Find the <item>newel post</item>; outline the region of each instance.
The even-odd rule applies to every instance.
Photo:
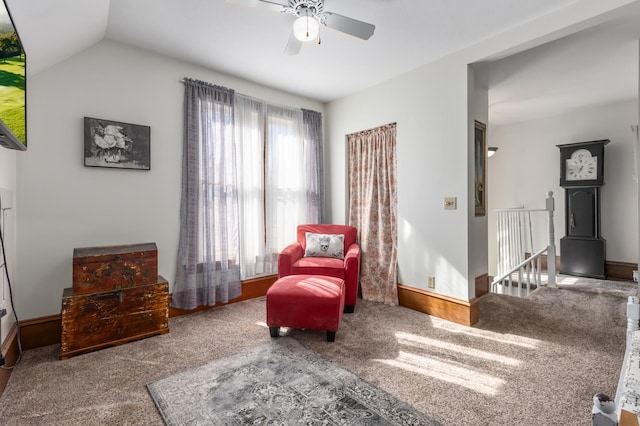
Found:
[[[548,191],[546,201],[546,208],[548,216],[548,239],[547,262],[548,284],[549,287],[556,287],[556,255],[554,221],[554,216],[555,204],[552,191]]]

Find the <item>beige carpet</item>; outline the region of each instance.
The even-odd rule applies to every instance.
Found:
[[[334,343],[327,343],[324,333],[290,329],[288,338],[293,338],[446,425],[589,425],[592,396],[599,391],[614,396],[624,350],[626,296],[637,292],[635,284],[571,279],[559,290],[543,288],[537,290],[527,299],[491,294],[480,300],[481,320],[475,327],[464,327],[411,310],[359,300],[354,314],[345,315]],[[196,314],[171,319],[168,334],[60,361],[58,345],[27,351],[21,363],[15,370],[0,401],[0,424],[23,425],[85,425],[89,424],[130,425],[162,425],[162,420],[146,388],[146,384],[270,340],[265,323],[265,299],[256,299]]]

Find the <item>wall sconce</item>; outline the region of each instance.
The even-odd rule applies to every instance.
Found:
[[[492,157],[497,151],[498,149],[498,147],[489,146],[488,149],[488,158]]]

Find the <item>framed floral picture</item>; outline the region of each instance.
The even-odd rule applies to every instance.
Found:
[[[486,192],[485,188],[486,182],[486,125],[476,120],[474,123],[474,146],[475,182],[474,194],[475,202],[475,216],[485,216],[486,212]]]
[[[99,167],[146,170],[150,170],[150,126],[132,124],[101,119],[84,117],[84,165],[90,167]]]

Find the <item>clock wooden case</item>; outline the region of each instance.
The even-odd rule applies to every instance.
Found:
[[[569,144],[557,145],[560,150],[560,185],[565,188],[565,222],[566,236],[560,239],[560,272],[565,274],[598,278],[605,278],[605,256],[606,242],[600,235],[600,193],[601,187],[604,183],[604,147],[610,140],[598,140]]]

